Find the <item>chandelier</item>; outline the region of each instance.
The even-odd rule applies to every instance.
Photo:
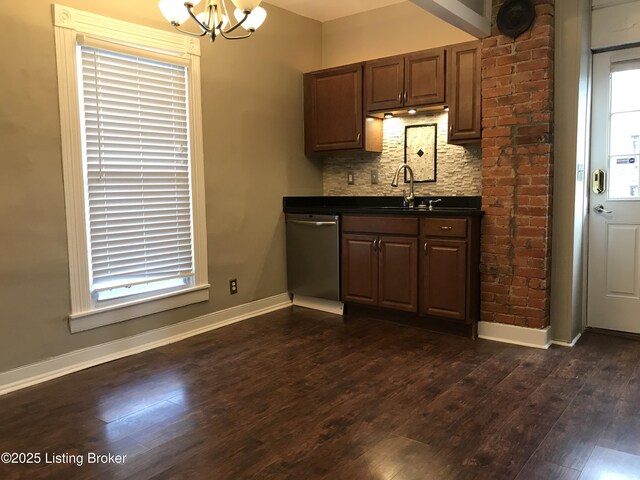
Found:
[[[231,21],[226,4],[228,0],[204,0],[204,9],[198,13],[194,13],[194,9],[202,0],[159,0],[159,7],[164,17],[179,31],[186,34],[199,37],[210,36],[212,43],[219,35],[230,40],[243,39],[249,37],[254,31],[260,27],[268,15],[264,8],[260,7],[261,0],[231,0],[236,9],[232,12],[236,22]],[[182,24],[190,19],[197,25],[198,31],[189,31],[181,28]],[[247,33],[242,35],[229,35],[242,26]]]

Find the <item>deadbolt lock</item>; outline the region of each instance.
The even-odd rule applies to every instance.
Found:
[[[592,191],[596,194],[601,194],[605,192],[607,187],[606,182],[606,171],[599,169],[593,171],[592,176]]]

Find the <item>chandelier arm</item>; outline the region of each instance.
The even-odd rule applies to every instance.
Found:
[[[205,31],[200,33],[195,33],[184,30],[180,28],[178,24],[173,24],[174,28],[181,33],[195,37],[202,37],[206,36],[209,32]]]
[[[248,34],[241,36],[234,37],[228,36],[224,33],[225,32],[220,31],[220,35],[222,35],[222,37],[228,40],[235,40],[244,39],[250,37],[253,32],[254,31],[250,31]]]
[[[204,30],[204,34],[209,33],[213,30],[209,28],[209,27],[201,22],[193,12],[193,4],[188,3],[184,3],[186,4],[184,5],[188,12],[191,18]]]

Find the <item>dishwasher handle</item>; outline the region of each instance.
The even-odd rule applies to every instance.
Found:
[[[299,225],[316,226],[333,226],[337,225],[337,221],[313,221],[293,220],[289,220],[290,223]]]

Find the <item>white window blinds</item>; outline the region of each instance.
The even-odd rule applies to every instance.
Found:
[[[86,183],[88,237],[92,294],[97,301],[192,285],[194,275],[187,84],[187,67],[95,48],[90,46],[79,46],[79,71]]]

